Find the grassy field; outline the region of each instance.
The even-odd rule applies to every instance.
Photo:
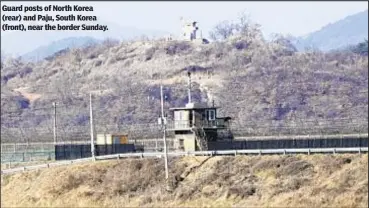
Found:
[[[348,155],[324,155],[264,156],[210,157],[193,157],[173,158],[169,159],[170,177],[166,188],[164,176],[163,159],[126,159],[118,161],[104,161],[93,163],[73,165],[66,167],[58,167],[6,176],[2,176],[1,185],[1,207],[43,207],[47,206],[58,207],[165,207],[229,207],[233,206],[244,207],[368,207],[368,155]]]

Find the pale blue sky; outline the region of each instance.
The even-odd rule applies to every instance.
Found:
[[[94,14],[99,16],[100,20],[117,23],[123,26],[132,26],[143,29],[156,29],[176,33],[180,33],[180,26],[179,17],[181,16],[196,19],[205,34],[218,22],[224,20],[231,20],[236,18],[238,13],[245,10],[249,13],[252,20],[262,25],[263,32],[267,36],[271,33],[289,33],[295,36],[301,36],[319,29],[329,23],[334,22],[352,14],[368,9],[368,5],[367,1],[325,2],[268,2],[253,2],[249,1],[241,2],[232,2],[228,1],[220,2],[196,2],[192,1],[174,2],[118,2],[114,1],[90,2],[73,2],[39,2],[38,4],[57,4],[62,5],[67,4],[92,5],[95,10]],[[2,1],[2,4],[23,4],[27,5],[36,4],[38,2],[6,2]]]
[[[105,32],[99,31],[59,31],[15,32],[13,31],[1,32],[1,49],[10,54],[22,54],[33,50],[37,47],[45,45],[57,40],[73,36],[90,36],[96,38],[103,39],[109,37],[117,37],[134,31],[131,27],[153,32],[152,29],[170,33],[178,37],[181,32],[181,26],[180,17],[188,18],[198,21],[204,37],[208,37],[208,32],[219,22],[225,20],[235,20],[240,12],[246,11],[252,20],[260,24],[265,37],[269,38],[271,33],[275,33],[290,34],[294,36],[301,36],[315,31],[330,23],[335,22],[348,16],[368,9],[368,5],[367,1],[325,2],[281,2],[253,2],[249,1],[241,2],[231,2],[229,1],[217,2],[184,1],[180,2],[149,2],[139,1],[141,2],[127,1],[75,2],[71,1],[67,2],[55,1],[51,2],[8,2],[2,1],[2,5],[55,5],[88,5],[94,7],[94,11],[86,13],[98,16],[98,22],[92,22],[89,24],[108,24],[109,31]],[[55,12],[50,15],[68,15],[74,12]],[[18,12],[10,12],[14,15],[18,15]],[[29,12],[28,15],[33,15],[33,12]],[[45,24],[45,21],[38,24]]]
[[[319,29],[329,23],[334,22],[347,16],[368,9],[368,4],[366,1],[356,2],[351,1],[343,2],[244,2],[195,2],[109,2],[99,3],[98,12],[107,19],[106,12],[113,14],[121,20],[121,24],[135,26],[145,28],[155,28],[163,30],[175,31],[179,30],[179,16],[191,17],[199,21],[200,26],[206,31],[213,27],[218,22],[224,20],[231,20],[236,18],[238,13],[245,10],[249,13],[252,20],[262,25],[263,31],[266,35],[272,33],[291,33],[292,35],[299,36]],[[114,19],[110,16],[109,19]]]

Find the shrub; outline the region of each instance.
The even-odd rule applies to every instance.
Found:
[[[166,54],[171,55],[173,55],[181,53],[187,51],[191,48],[191,45],[187,42],[183,41],[181,42],[174,42],[170,44],[165,48],[166,52]]]

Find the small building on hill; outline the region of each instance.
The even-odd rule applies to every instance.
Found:
[[[209,41],[205,39],[203,39],[201,30],[199,30],[198,23],[197,21],[185,20],[182,19],[184,18],[181,18],[182,22],[182,30],[181,39],[195,42],[204,43],[206,44],[210,42]]]

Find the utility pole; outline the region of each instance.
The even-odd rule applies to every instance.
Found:
[[[188,72],[188,103],[191,103],[191,74],[192,73]]]
[[[89,95],[90,109],[90,123],[91,139],[91,152],[93,160],[95,160],[95,156],[94,139],[94,131],[93,118],[92,101],[92,95],[91,91]]]
[[[53,133],[54,145],[56,145],[57,139],[57,134],[56,132],[57,128],[56,124],[57,126],[56,121],[57,117],[55,116],[57,116],[56,111],[56,102],[53,102],[54,111],[54,115],[53,128]]]
[[[163,127],[163,133],[164,147],[164,151],[165,167],[165,174],[167,180],[169,178],[168,167],[167,149],[166,138],[166,122],[164,120],[164,108],[163,91],[163,87],[161,84],[161,123]]]

